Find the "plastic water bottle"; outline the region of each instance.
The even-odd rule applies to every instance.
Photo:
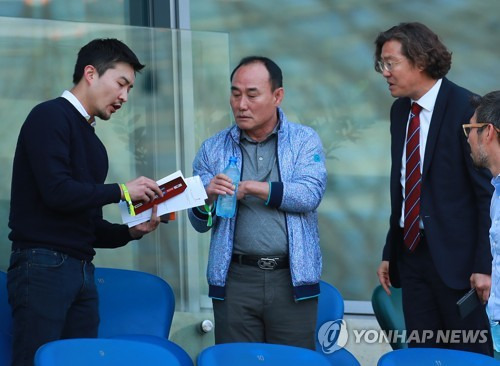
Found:
[[[224,195],[219,195],[216,206],[216,215],[225,218],[231,218],[234,216],[236,208],[237,194],[238,185],[240,177],[240,172],[236,164],[237,162],[237,157],[230,157],[229,162],[225,169],[223,170],[223,174],[227,175],[232,181],[232,184],[236,187],[233,195],[228,194]]]

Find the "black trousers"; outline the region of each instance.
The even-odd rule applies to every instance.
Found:
[[[250,342],[273,343],[315,349],[315,332],[316,328],[318,297],[295,302],[293,296],[292,283],[289,269],[266,270],[243,264],[231,263],[226,283],[226,300],[213,300],[213,304],[215,324],[215,343]]]
[[[412,254],[405,249],[401,255],[399,263],[399,268],[402,290],[404,314],[406,325],[409,347],[433,347],[463,350],[493,356],[493,348],[488,318],[484,306],[479,306],[463,320],[460,317],[456,303],[469,289],[458,290],[450,288],[444,284],[439,275],[430,254],[426,238],[422,237],[421,242]]]

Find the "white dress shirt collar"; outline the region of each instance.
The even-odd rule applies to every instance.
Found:
[[[66,90],[62,93],[61,97],[62,97],[68,100],[78,111],[86,120],[90,122],[91,126],[95,128],[96,122],[94,119],[91,123],[90,121],[91,117],[85,109],[81,103],[76,97],[74,94],[67,90]]]
[[[412,102],[416,102],[424,109],[432,113],[434,108],[439,91],[442,83],[442,79],[438,79],[432,88],[418,100],[416,101],[412,100]]]

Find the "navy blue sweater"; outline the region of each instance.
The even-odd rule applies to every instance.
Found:
[[[9,236],[13,249],[24,248],[47,248],[65,253],[78,259],[91,260],[95,254],[94,248],[100,247],[112,248],[122,246],[131,240],[127,225],[110,224],[102,218],[102,205],[119,202],[121,194],[118,184],[104,184],[108,170],[108,157],[104,146],[95,133],[94,129],[68,100],[60,97],[38,105],[31,111],[21,129],[16,148],[13,167],[9,225],[11,232]]]

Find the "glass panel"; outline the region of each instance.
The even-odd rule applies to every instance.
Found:
[[[190,167],[185,170],[192,174],[192,163],[195,155],[202,142],[216,132],[231,124],[231,120],[229,104],[229,93],[230,89],[229,74],[230,67],[229,60],[228,38],[226,34],[191,32],[192,38],[193,68],[194,92],[194,108],[193,129],[194,149],[190,149],[192,156],[186,153],[186,165]],[[193,239],[187,242],[195,242],[199,252],[197,264],[194,260],[189,260],[189,266],[198,265],[200,296],[200,304],[201,308],[212,307],[208,297],[208,284],[206,278],[206,271],[210,238],[210,232],[202,234],[195,233],[188,221],[188,231]],[[184,128],[189,128],[189,122],[185,121]],[[188,144],[188,139],[183,140]]]
[[[337,286],[347,300],[369,300],[373,289],[378,284],[376,270],[380,262],[389,220],[389,176],[390,162],[389,111],[393,99],[388,92],[385,80],[373,70],[374,40],[378,33],[411,15],[411,19],[419,20],[427,24],[438,34],[453,53],[453,65],[449,76],[451,80],[481,94],[498,89],[500,48],[491,46],[497,43],[496,18],[500,10],[500,2],[490,1],[478,3],[450,0],[428,0],[424,6],[415,2],[389,0],[382,3],[364,0],[342,1],[305,0],[240,1],[190,0],[192,30],[222,31],[230,33],[231,70],[243,56],[254,54],[268,56],[275,60],[283,71],[285,94],[283,109],[290,119],[314,127],[321,137],[327,154],[328,184],[324,199],[319,208],[320,232],[323,255],[323,279]],[[456,27],[457,24],[469,25],[472,19],[483,19],[472,26]]]
[[[30,110],[38,103],[61,95],[62,90],[72,88],[72,75],[77,53],[82,46],[92,39],[106,37],[117,38],[129,45],[147,67],[136,77],[136,84],[127,103],[110,121],[97,121],[96,132],[107,148],[110,164],[107,182],[125,182],[141,175],[159,179],[179,169],[188,177],[192,175],[191,163],[200,140],[229,123],[228,101],[229,58],[227,34],[219,33],[179,31],[110,25],[12,18],[0,18],[0,47],[2,51],[0,79],[0,106],[4,123],[0,124],[0,159],[2,170],[0,177],[0,237],[5,239],[0,248],[0,270],[6,270],[9,258],[8,223],[12,161],[20,128]],[[189,226],[186,216],[182,211],[175,221],[163,225],[154,233],[119,249],[99,249],[94,262],[97,266],[104,266],[137,269],[161,275],[173,286],[178,302],[178,309],[183,310],[185,290],[194,295],[188,300],[199,308],[199,288],[188,288],[195,284],[207,295],[206,282],[199,263],[206,263],[205,247],[209,235],[197,237]],[[105,218],[112,222],[121,222],[117,205],[107,205],[104,211]],[[200,247],[202,258],[198,260]],[[189,267],[196,268],[191,273]]]
[[[132,2],[134,7],[141,6],[148,2],[144,0],[61,0],[0,0],[0,15],[4,16],[13,17],[70,21],[87,22],[114,24],[130,24],[130,7]]]

